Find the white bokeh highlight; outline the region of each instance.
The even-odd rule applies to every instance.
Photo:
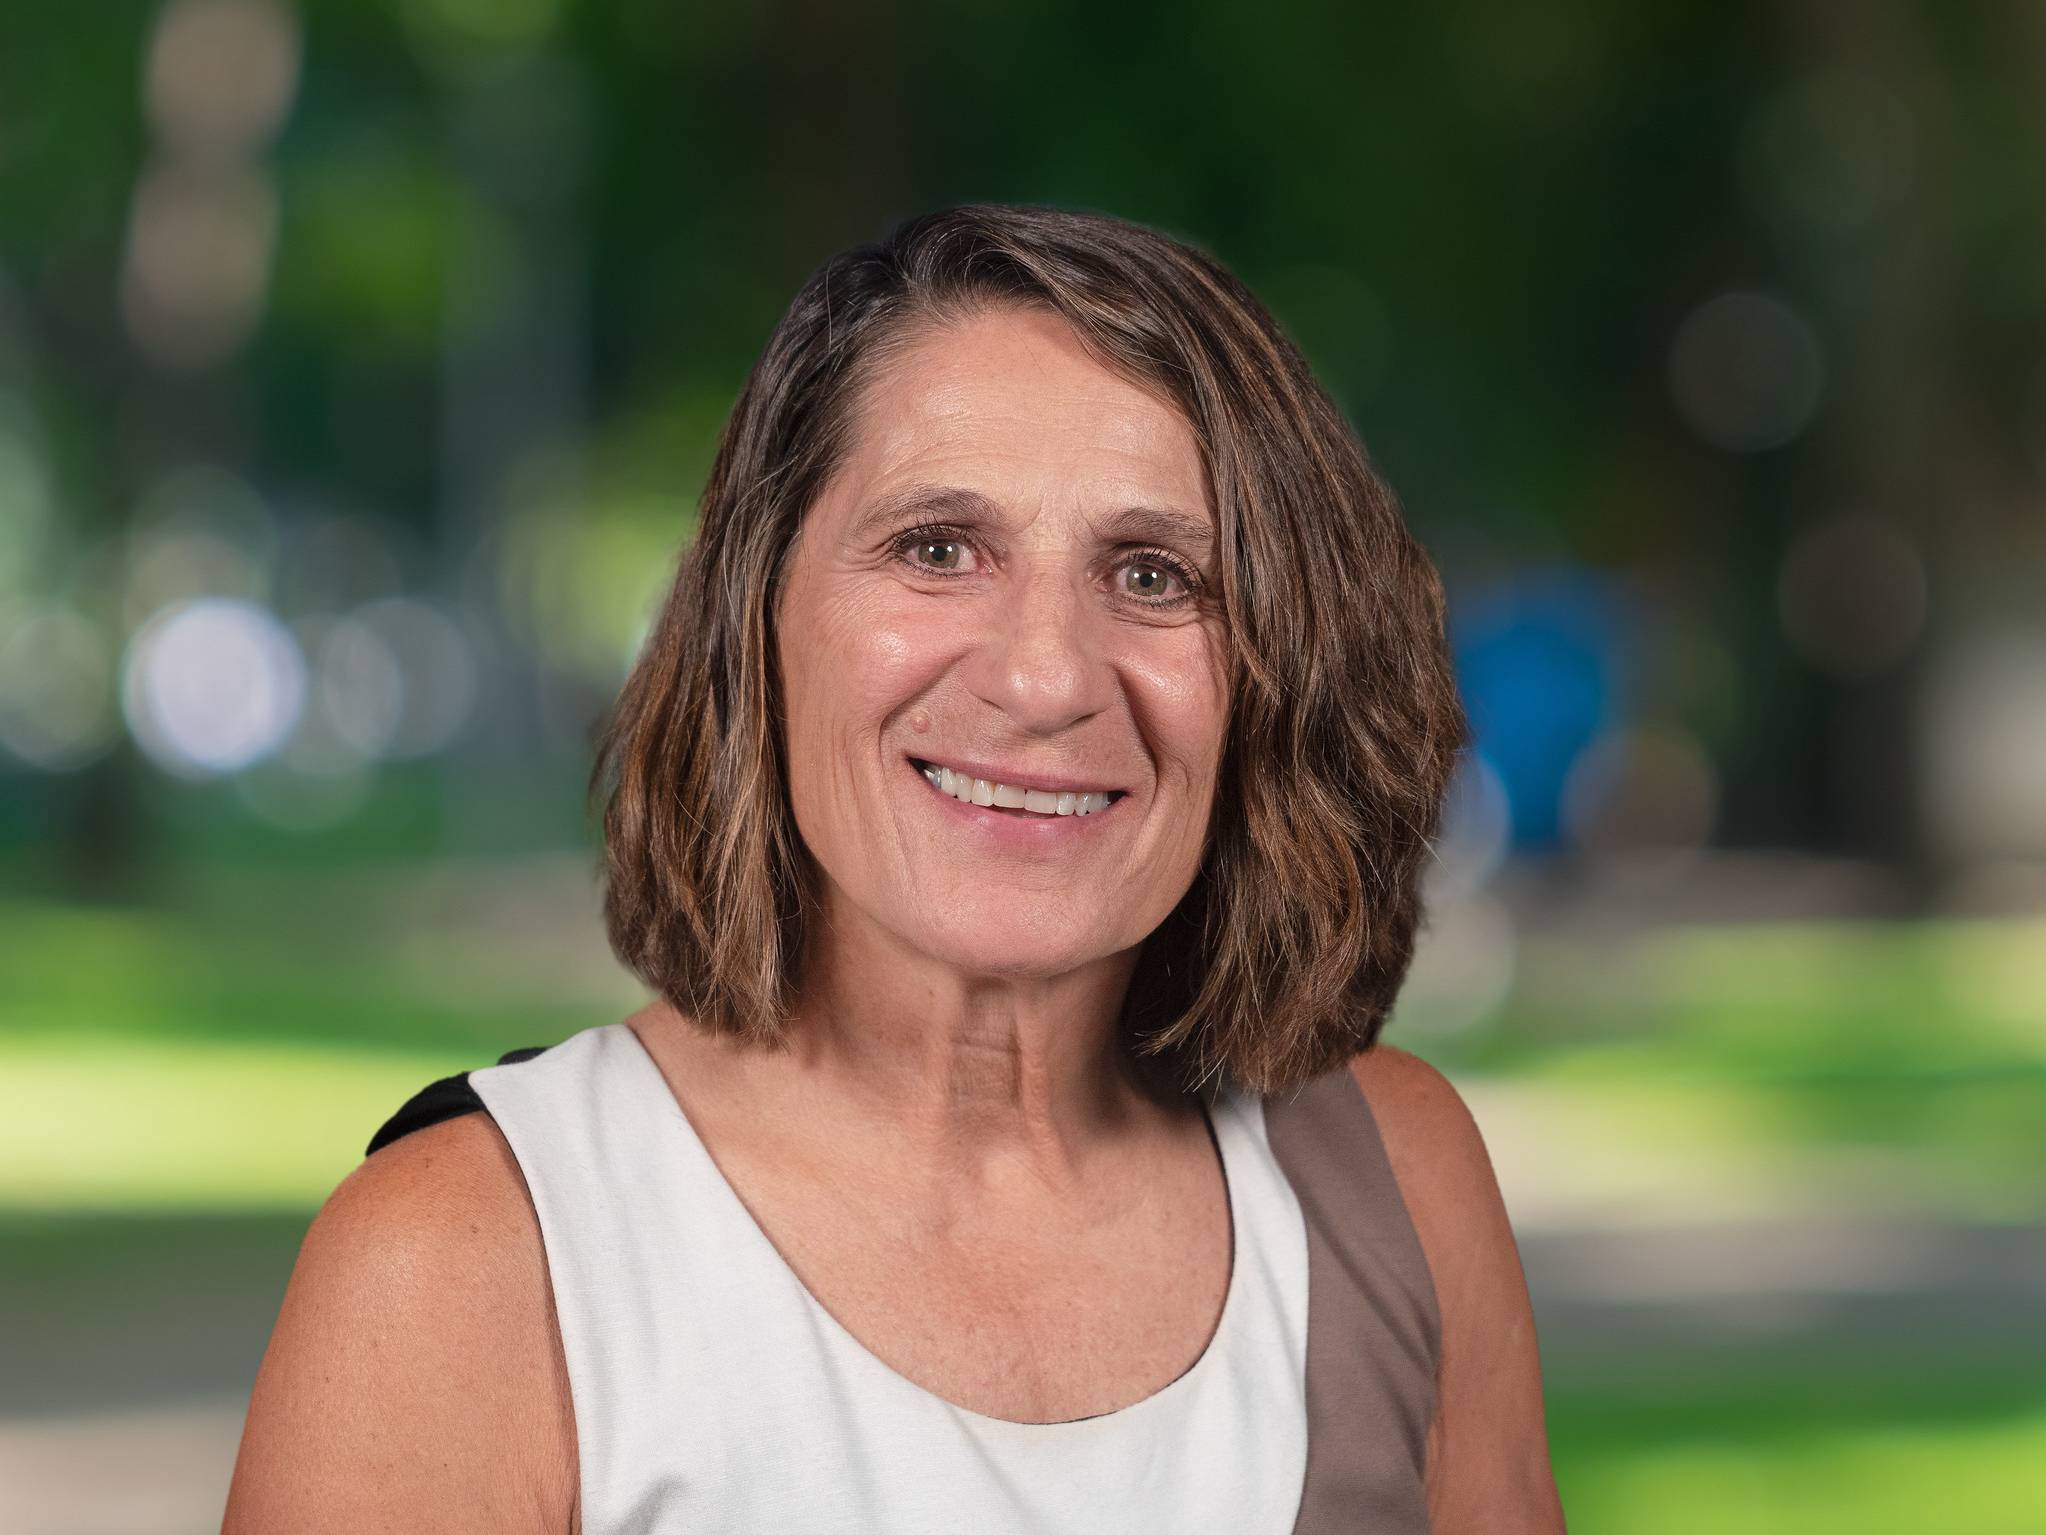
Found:
[[[141,749],[160,766],[179,776],[197,778],[236,772],[275,752],[296,726],[307,694],[307,667],[291,632],[265,608],[237,598],[202,598],[172,606],[154,616],[131,640],[122,670],[122,704],[130,732]]]

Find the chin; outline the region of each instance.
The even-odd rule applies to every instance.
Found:
[[[1098,940],[1081,942],[1070,915],[1048,910],[1042,926],[1058,936],[1051,940],[1033,935],[1034,924],[1017,921],[1012,907],[1007,920],[990,929],[969,931],[952,922],[936,928],[926,927],[911,939],[932,958],[973,974],[1013,979],[1064,974],[1104,957],[1109,952]]]

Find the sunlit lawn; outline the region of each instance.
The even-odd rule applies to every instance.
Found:
[[[360,1157],[370,1134],[414,1091],[439,1076],[487,1064],[516,1045],[554,1042],[587,1025],[621,1018],[639,994],[627,978],[574,962],[569,934],[553,943],[413,931],[377,938],[374,922],[352,923],[281,902],[203,919],[173,913],[19,904],[0,907],[0,1208],[194,1209],[312,1209]]]
[[[1572,1535],[1651,1531],[1658,1535],[1918,1535],[2009,1535],[2046,1528],[2046,1391],[2035,1371],[1958,1371],[1928,1376],[1886,1368],[1874,1359],[1863,1370],[1800,1370],[1790,1361],[1778,1369],[1730,1376],[1705,1389],[1690,1381],[1667,1378],[1600,1395],[1548,1392],[1552,1456]]]
[[[1572,1131],[1590,1120],[1644,1157],[1675,1154],[1767,1167],[1865,1168],[1901,1201],[1978,1221],[2046,1221],[2046,923],[2030,921],[1676,928],[1616,951],[1538,940],[1524,954],[1522,982],[1509,1016],[1495,1029],[1431,1055],[1440,1064],[1544,1088],[1547,1102],[1572,1109]]]
[[[629,980],[549,953],[546,939],[515,944],[418,932],[400,941],[294,905],[254,902],[239,917],[0,904],[0,1244],[15,1253],[14,1294],[89,1262],[109,1271],[162,1258],[182,1228],[208,1243],[241,1211],[286,1268],[297,1224],[356,1162],[375,1125],[425,1082],[623,1015],[639,993]],[[1511,1017],[1482,1035],[1403,1042],[1472,1080],[1528,1084],[1587,1107],[1620,1158],[1654,1145],[1675,1156],[1737,1155],[1760,1167],[1849,1150],[1889,1159],[1960,1219],[2046,1222],[2046,926],[2008,924],[1676,930],[1613,957],[1531,945]],[[1548,1405],[1559,1478],[1574,1531],[1990,1532],[2046,1528],[2046,1389],[2019,1351],[2007,1372],[1976,1358],[1944,1372],[1885,1360],[1880,1337],[1854,1369],[1781,1355],[1729,1361],[1709,1382],[1669,1372],[1647,1357],[1626,1381],[1554,1375]],[[598,941],[579,928],[561,946]]]

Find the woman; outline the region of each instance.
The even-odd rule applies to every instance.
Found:
[[[1439,581],[1340,415],[1260,304],[1208,255],[1125,221],[1040,207],[975,205],[924,216],[818,270],[777,327],[727,422],[693,542],[612,718],[599,758],[611,943],[656,998],[630,1017],[431,1088],[390,1123],[312,1223],[255,1389],[228,1511],[227,1530],[726,1531],[1559,1531],[1530,1307],[1510,1228],[1476,1125],[1445,1079],[1377,1038],[1412,954],[1419,871],[1465,726],[1444,648]]]

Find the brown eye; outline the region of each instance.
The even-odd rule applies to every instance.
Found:
[[[1176,557],[1160,550],[1144,550],[1125,556],[1123,568],[1130,573],[1125,579],[1122,595],[1134,599],[1141,606],[1156,608],[1175,608],[1192,601],[1202,589],[1201,578],[1195,570]],[[1171,590],[1177,581],[1178,591]]]
[[[937,556],[929,561],[918,561],[937,569],[953,569],[957,566],[960,546],[956,542],[946,541],[925,541],[914,546],[919,551],[938,551]]]
[[[1134,573],[1128,589],[1134,594],[1148,599],[1160,596],[1166,592],[1173,577],[1172,573],[1160,566],[1143,562],[1133,562],[1128,568]]]

